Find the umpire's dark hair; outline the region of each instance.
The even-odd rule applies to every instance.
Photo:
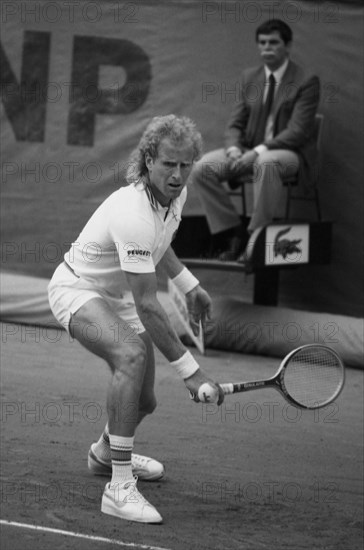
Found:
[[[257,42],[260,34],[270,34],[273,32],[279,32],[280,36],[284,42],[286,44],[292,41],[293,36],[292,29],[283,21],[279,19],[271,19],[261,24],[256,30],[256,40]]]

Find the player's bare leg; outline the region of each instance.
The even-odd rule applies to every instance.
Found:
[[[72,318],[70,324],[71,334],[85,347],[91,352],[107,361],[112,371],[112,377],[108,388],[107,399],[107,407],[112,469],[112,481],[106,485],[102,501],[102,512],[133,521],[152,523],[158,523],[163,520],[157,511],[139,492],[136,487],[136,480],[132,474],[131,457],[134,441],[134,436],[139,416],[139,403],[142,391],[147,362],[147,347],[141,338],[136,335],[130,343],[128,339],[127,327],[124,329],[125,324],[102,299],[95,298],[86,303]],[[100,331],[101,336],[95,340],[87,337],[88,329],[92,323],[96,325]],[[120,337],[116,342],[112,328],[117,322],[120,326]]]
[[[144,332],[139,335],[143,341],[147,349],[146,360],[146,365],[142,388],[139,401],[137,425],[144,419],[146,415],[152,414],[156,406],[156,400],[154,391],[155,371],[155,364],[153,344],[148,333]],[[88,466],[91,473],[102,476],[111,476],[111,457],[109,437],[109,426],[107,424],[98,441],[92,444],[88,456]],[[162,463],[152,458],[138,454],[132,452],[132,471],[140,480],[147,481],[156,481],[160,479],[164,476],[165,470]]]

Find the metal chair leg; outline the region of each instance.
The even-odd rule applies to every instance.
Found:
[[[322,221],[321,207],[320,204],[319,196],[317,186],[315,189],[315,197],[316,207],[317,211],[318,221]]]
[[[287,186],[287,191],[286,204],[285,219],[287,220],[289,219],[290,211],[291,193],[291,185],[288,181]]]
[[[246,197],[245,190],[245,184],[246,183],[242,182],[241,189],[242,207],[242,214],[244,218],[247,217]]]

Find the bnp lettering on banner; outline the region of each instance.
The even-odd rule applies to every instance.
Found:
[[[266,227],[265,265],[270,266],[292,264],[290,265],[301,264],[305,264],[309,262],[309,224],[288,224],[286,225],[271,225]]]
[[[190,338],[200,352],[203,356],[205,352],[203,331],[201,323],[199,329],[199,336],[194,335],[191,327],[189,321],[189,314],[187,309],[186,300],[184,295],[176,286],[170,278],[168,281],[168,293],[174,310],[177,316],[184,328],[186,333]]]

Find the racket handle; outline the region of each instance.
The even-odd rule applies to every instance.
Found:
[[[234,393],[234,387],[233,383],[223,383],[218,385],[222,388],[222,390],[225,395]]]

